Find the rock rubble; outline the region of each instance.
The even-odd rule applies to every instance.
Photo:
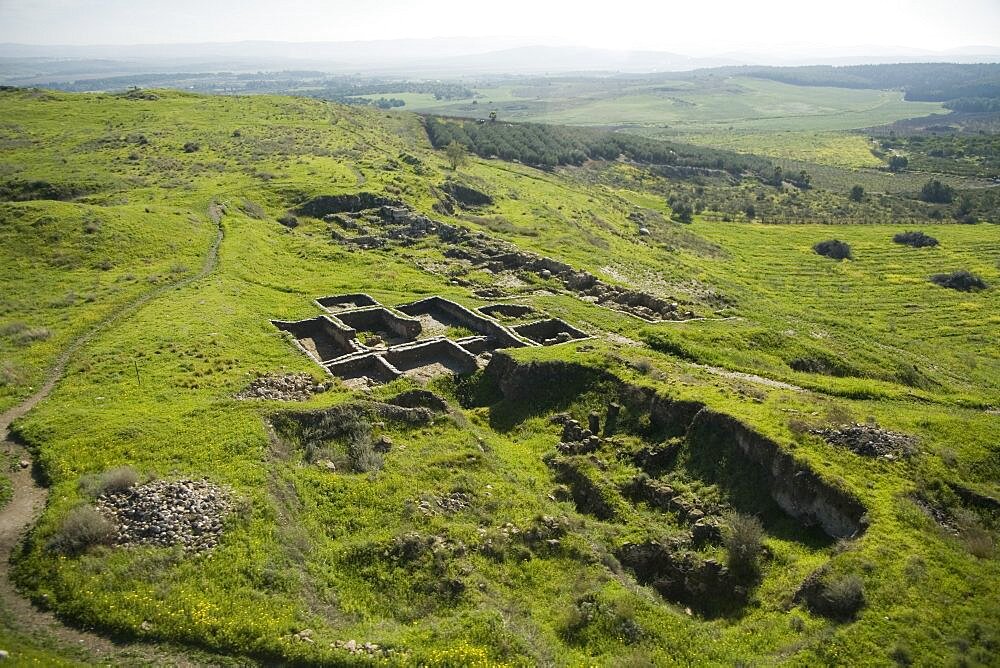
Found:
[[[913,454],[917,439],[908,435],[882,429],[874,425],[855,423],[837,427],[822,429],[811,429],[810,433],[820,436],[830,444],[847,448],[859,455],[870,457],[879,457],[890,460]]]
[[[263,399],[287,401],[303,401],[308,399],[315,393],[323,392],[329,389],[330,383],[317,383],[309,373],[294,373],[292,374],[265,374],[255,379],[242,391],[236,395],[236,399]]]
[[[205,480],[184,479],[175,481],[160,480],[101,495],[96,501],[97,509],[115,524],[116,530],[113,543],[123,546],[142,545],[165,546],[179,545],[189,552],[203,552],[216,547],[223,528],[223,521],[232,506],[229,496],[222,488]]]

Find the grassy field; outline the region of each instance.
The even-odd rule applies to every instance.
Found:
[[[643,80],[615,79],[556,79],[490,88],[476,88],[476,106],[469,100],[413,100],[408,110],[445,115],[482,116],[495,109],[505,119],[565,124],[610,126],[631,125],[665,128],[686,133],[712,133],[724,130],[744,132],[827,131],[856,129],[944,111],[938,103],[903,102],[902,93],[886,91],[795,86],[767,80],[738,77],[703,76],[684,81],[651,83]]]
[[[891,242],[902,226],[761,225],[711,222],[673,223],[663,197],[610,183],[583,184],[565,174],[475,158],[454,174],[429,146],[416,116],[288,98],[208,98],[163,91],[150,101],[103,95],[0,93],[2,115],[33,145],[3,148],[6,180],[97,181],[93,191],[68,202],[2,203],[4,309],[0,323],[52,330],[47,338],[4,341],[3,354],[26,371],[5,384],[6,406],[29,391],[65,342],[134,296],[197,270],[213,235],[212,212],[224,211],[218,266],[209,276],[158,296],[96,336],[73,360],[51,396],[16,426],[51,483],[50,503],[15,568],[20,587],[73,623],[154,641],[168,640],[274,662],[328,663],[352,660],[333,641],[370,641],[397,650],[397,662],[422,665],[821,664],[887,664],[899,656],[924,664],[992,662],[1000,611],[996,552],[939,526],[912,499],[956,483],[996,497],[998,416],[986,408],[1000,404],[1000,355],[991,343],[999,322],[1000,226],[927,226],[941,246],[915,250]],[[761,511],[768,556],[746,606],[727,616],[696,615],[637,582],[613,555],[624,543],[666,539],[687,531],[673,516],[622,498],[618,485],[640,473],[634,465],[601,452],[606,471],[592,474],[617,513],[599,518],[558,494],[559,482],[543,460],[560,438],[550,414],[567,410],[579,419],[616,396],[607,381],[568,383],[536,405],[457,399],[491,394],[485,379],[431,381],[450,400],[452,412],[416,429],[389,422],[376,428],[395,444],[377,472],[331,472],[308,462],[301,433],[269,434],[264,422],[289,404],[233,398],[257,372],[320,372],[267,321],[314,316],[316,295],[363,291],[390,306],[436,293],[473,307],[484,303],[471,292],[497,280],[482,272],[463,273],[436,242],[355,252],[332,241],[329,224],[306,216],[290,231],[276,217],[312,196],[363,190],[401,197],[416,209],[589,270],[605,280],[676,298],[705,319],[653,324],[580,300],[558,285],[522,276],[514,296],[595,336],[576,344],[518,351],[520,361],[576,362],[583,378],[615,377],[727,412],[766,435],[822,477],[848,488],[867,507],[870,529],[857,540],[834,542],[804,530],[721,466],[705,466],[712,451],[685,450],[671,481],[685,493]],[[45,547],[71,508],[85,500],[80,477],[122,465],[153,477],[206,477],[230,489],[238,502],[218,549],[193,558],[170,548],[99,548],[67,558]],[[870,419],[918,438],[918,453],[904,462],[863,459],[799,428]],[[791,602],[800,582],[821,565],[862,579],[867,604],[853,621],[832,621]],[[495,205],[447,217],[434,212],[435,188],[449,176],[493,195]],[[995,287],[974,294],[931,285],[929,274],[964,267]],[[536,530],[545,516],[567,527],[556,549],[543,548],[515,537]],[[839,263],[812,253],[812,244],[835,236],[851,243],[855,259]],[[470,505],[452,514],[419,512],[419,501],[466,493]],[[360,397],[340,384],[294,408],[327,408]],[[849,98],[866,121],[900,102]],[[622,432],[622,448],[661,445],[635,424]],[[749,89],[760,113],[808,114],[798,107],[767,110],[768,85]],[[838,376],[794,370],[802,359],[839,362]],[[972,514],[966,521],[994,542],[992,519]],[[96,298],[64,306],[56,304],[70,289]],[[371,393],[380,399],[411,386],[398,380]],[[803,388],[779,387],[728,372],[756,374]],[[32,643],[7,630],[12,646],[30,656]],[[722,547],[706,547],[699,555],[726,561]],[[634,213],[644,214],[650,234],[639,236]],[[292,634],[309,628],[315,642],[299,641]],[[101,220],[98,232],[86,232],[88,216]],[[65,268],[52,259],[61,252],[73,259]],[[834,97],[814,102],[817,118]]]
[[[726,149],[847,168],[878,167],[884,163],[870,152],[867,138],[850,131],[913,117],[946,112],[938,103],[905,102],[900,92],[796,86],[773,81],[741,77],[702,76],[684,80],[651,82],[631,79],[553,79],[489,88],[476,88],[476,105],[470,100],[439,101],[430,96],[393,95],[407,101],[406,109],[425,113],[481,117],[494,110],[504,119],[578,125],[612,126],[652,137],[671,138]]]
[[[884,167],[885,163],[871,152],[872,143],[864,135],[842,132],[796,132],[788,131],[779,133],[738,133],[692,134],[683,136],[683,141],[742,152],[796,160],[853,169]]]

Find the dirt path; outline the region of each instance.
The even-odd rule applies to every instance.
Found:
[[[745,373],[707,365],[691,363],[691,366],[697,367],[715,375],[726,378],[751,382],[779,389],[789,390],[797,392],[808,392],[804,388],[788,383],[764,377],[754,374]]]
[[[0,510],[0,603],[10,618],[15,630],[33,637],[42,636],[46,646],[78,651],[83,648],[91,661],[113,665],[152,664],[156,665],[191,666],[212,662],[211,658],[194,659],[183,650],[147,643],[119,643],[94,633],[69,627],[61,623],[53,614],[37,609],[17,591],[10,579],[10,557],[24,535],[36,522],[45,507],[48,491],[34,480],[30,466],[20,466],[10,477],[13,484],[13,495],[7,506]],[[208,276],[215,268],[223,235],[221,223],[222,211],[218,205],[211,204],[207,213],[217,228],[216,238],[207,252],[200,270],[197,274],[144,294],[113,312],[90,330],[73,340],[59,355],[44,382],[35,393],[0,415],[0,435],[4,449],[12,453],[15,461],[30,463],[30,455],[21,445],[9,439],[9,426],[14,420],[23,416],[49,395],[74,355],[98,334],[133,313],[146,303],[173,289],[183,287]]]

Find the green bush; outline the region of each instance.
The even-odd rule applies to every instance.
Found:
[[[845,242],[835,239],[819,242],[813,246],[813,250],[818,254],[838,260],[847,259],[852,257],[850,246]]]
[[[3,360],[0,364],[0,387],[14,387],[22,385],[29,379],[30,375],[26,368],[17,364],[11,360]]]
[[[953,201],[955,193],[954,189],[950,186],[936,179],[932,179],[923,186],[920,193],[920,199],[929,203],[949,203]]]
[[[46,340],[51,337],[51,330],[45,327],[30,327],[21,322],[12,322],[0,329],[0,335],[8,338],[13,343],[18,346],[26,346],[34,342]]]
[[[976,291],[986,289],[988,286],[980,277],[966,270],[960,270],[949,273],[945,273],[933,275],[930,280],[937,285],[951,289],[966,292]]]
[[[851,617],[866,604],[862,579],[855,575],[850,574],[833,578],[826,582],[822,596],[825,600],[827,610],[833,617],[846,618]]]
[[[724,515],[723,536],[724,545],[727,551],[729,567],[736,573],[743,575],[752,575],[757,573],[759,569],[759,562],[763,549],[763,526],[757,517],[742,514],[735,512],[731,512]]]
[[[104,494],[111,494],[127,490],[139,482],[139,474],[129,466],[124,466],[105,471],[100,474],[92,474],[82,477],[79,484],[81,491],[88,496],[95,498]]]
[[[920,231],[906,231],[894,235],[893,240],[896,243],[907,245],[917,248],[938,246],[939,241],[935,238],[930,236]]]
[[[47,548],[51,551],[59,554],[70,555],[78,554],[93,546],[109,543],[115,534],[115,526],[91,505],[80,505],[69,511],[59,528],[47,543]]]

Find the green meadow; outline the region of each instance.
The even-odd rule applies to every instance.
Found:
[[[43,514],[12,562],[19,591],[69,624],[115,636],[216,652],[272,665],[797,665],[992,665],[1000,642],[996,512],[967,501],[1000,495],[1000,348],[1000,226],[920,223],[940,245],[917,249],[892,242],[910,224],[769,224],[720,220],[709,208],[680,224],[661,192],[672,183],[651,171],[621,181],[609,170],[570,167],[547,170],[470,156],[456,170],[431,145],[410,103],[445,114],[467,111],[412,95],[399,113],[284,97],[205,97],[169,91],[117,96],[20,90],[0,92],[2,180],[24,201],[0,201],[0,411],[29,396],[70,342],[106,322],[72,357],[51,395],[13,426],[50,491]],[[361,393],[338,382],[302,403],[234,398],[259,373],[324,373],[269,322],[317,316],[316,296],[363,291],[389,307],[437,294],[472,308],[488,304],[475,290],[497,285],[497,277],[454,260],[435,237],[365,251],[337,243],[330,222],[300,214],[293,229],[277,219],[315,196],[362,191],[402,200],[419,213],[568,263],[607,282],[678,301],[695,319],[652,323],[581,299],[556,280],[522,272],[503,287],[512,299],[580,327],[591,339],[509,352],[519,364],[564,369],[548,391],[520,401],[503,395],[487,373],[432,379],[427,387],[447,400],[449,410],[418,426],[385,419],[370,428],[393,443],[380,465],[365,472],[326,469],[311,459],[309,434],[288,418],[289,411],[334,409],[360,401],[383,401],[416,386],[406,378]],[[817,152],[790,148],[780,156],[854,167],[873,166],[854,136],[832,133],[937,111],[940,105],[903,102],[897,93],[808,89],[743,79],[675,91],[636,91],[613,100],[576,98],[544,111],[530,101],[523,117],[561,123],[670,125],[707,144],[768,154],[756,135],[791,128],[800,147],[821,132]],[[785,514],[726,443],[706,444],[658,433],[627,405],[619,435],[591,455],[565,456],[606,509],[598,513],[574,497],[552,463],[561,430],[549,418],[562,411],[580,420],[627,395],[622,383],[729,415],[770,440],[824,483],[853,495],[865,508],[866,531],[837,541]],[[234,502],[218,548],[194,556],[175,548],[97,546],[68,556],[50,548],[73,507],[90,502],[80,480],[125,465],[145,479],[206,478],[230,491]],[[644,474],[699,502],[760,517],[763,552],[743,604],[718,613],[665,596],[621,561],[625,545],[686,539],[689,527],[672,514],[624,491]],[[898,460],[862,457],[809,431],[851,422],[872,423],[914,437],[914,450]],[[819,569],[862,587],[863,603],[846,619],[820,614],[795,597],[803,581]],[[27,662],[96,661],[43,643],[6,617],[0,640]],[[452,179],[490,195],[494,204],[440,213],[440,185]],[[932,284],[930,275],[962,269],[982,277],[989,289],[963,293]],[[650,473],[634,454],[676,447],[674,467]],[[849,243],[853,258],[840,262],[814,253],[814,243],[835,238]],[[333,644],[351,639],[393,650],[386,658],[349,654]],[[692,558],[733,565],[721,544],[692,548]],[[450,494],[466,500],[459,510],[421,510]],[[498,105],[520,103],[517,90],[482,91]],[[728,144],[710,138],[729,124],[745,132]],[[38,197],[39,181],[61,193],[59,201]],[[350,445],[327,437],[321,447],[337,453]],[[205,263],[221,230],[217,261]]]

